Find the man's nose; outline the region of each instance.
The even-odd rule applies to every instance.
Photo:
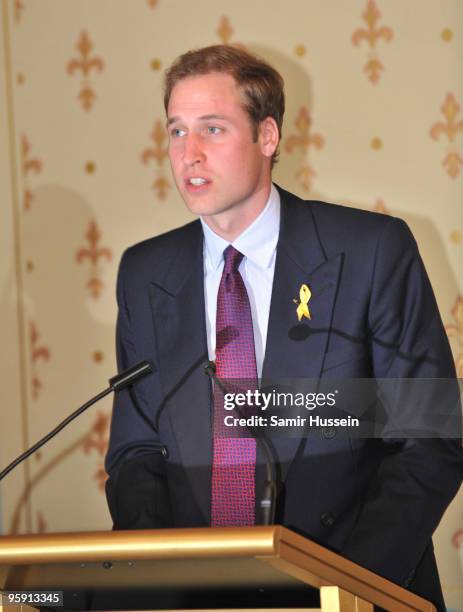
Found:
[[[194,134],[189,134],[185,137],[184,146],[184,163],[187,165],[193,165],[199,162],[204,161],[205,157],[200,137]]]

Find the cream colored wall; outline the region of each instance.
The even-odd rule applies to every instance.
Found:
[[[24,442],[22,417],[24,404],[21,400],[21,354],[26,350],[21,350],[20,331],[18,324],[19,305],[17,301],[18,292],[17,275],[16,239],[17,209],[13,203],[13,189],[16,182],[12,160],[12,141],[10,137],[10,120],[11,92],[5,86],[7,79],[6,69],[8,64],[4,55],[6,47],[2,44],[0,48],[0,161],[1,204],[0,209],[0,306],[2,349],[0,353],[1,422],[0,437],[0,463],[2,467],[21,449]],[[9,490],[19,490],[23,487],[25,470],[20,468],[13,473],[8,484]],[[0,490],[0,516],[7,516],[13,500],[3,486]]]
[[[463,377],[462,216],[463,186],[463,3],[459,0],[330,0],[233,0],[66,0],[3,0],[0,108],[0,304],[1,336],[6,350],[0,351],[1,402],[0,462],[2,466],[100,388],[114,372],[113,334],[115,319],[114,286],[119,257],[126,246],[190,220],[175,190],[168,167],[161,95],[162,72],[179,53],[193,47],[222,42],[239,43],[269,59],[285,77],[288,100],[281,159],[275,171],[276,182],[302,196],[329,200],[401,216],[410,224],[420,246],[448,330],[459,372]],[[106,446],[110,402],[108,398],[71,426],[31,461],[6,479],[1,489],[4,533],[110,528],[103,492],[102,463]],[[448,603],[463,611],[463,498],[461,492],[447,513],[435,538]]]

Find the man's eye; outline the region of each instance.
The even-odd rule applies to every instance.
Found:
[[[185,134],[185,131],[179,128],[173,128],[171,131],[171,136],[175,138],[182,136]]]
[[[218,127],[214,126],[208,126],[207,130],[209,134],[218,134],[222,132],[222,129]]]

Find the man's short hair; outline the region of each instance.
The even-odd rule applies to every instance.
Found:
[[[188,77],[208,74],[216,72],[231,75],[243,93],[244,107],[250,118],[254,141],[257,140],[259,124],[267,117],[272,117],[277,123],[280,140],[282,133],[282,126],[285,107],[284,82],[280,74],[270,65],[260,58],[240,48],[226,45],[215,45],[189,51],[179,56],[165,73],[164,92],[164,104],[166,113],[173,88],[181,80]],[[278,147],[272,157],[272,166],[277,160],[279,152]]]

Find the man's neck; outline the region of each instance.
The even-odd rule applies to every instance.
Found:
[[[254,222],[264,209],[270,197],[271,185],[271,181],[255,194],[252,201],[246,200],[240,205],[236,205],[232,208],[215,215],[202,216],[202,219],[214,233],[231,243],[249,227]]]

